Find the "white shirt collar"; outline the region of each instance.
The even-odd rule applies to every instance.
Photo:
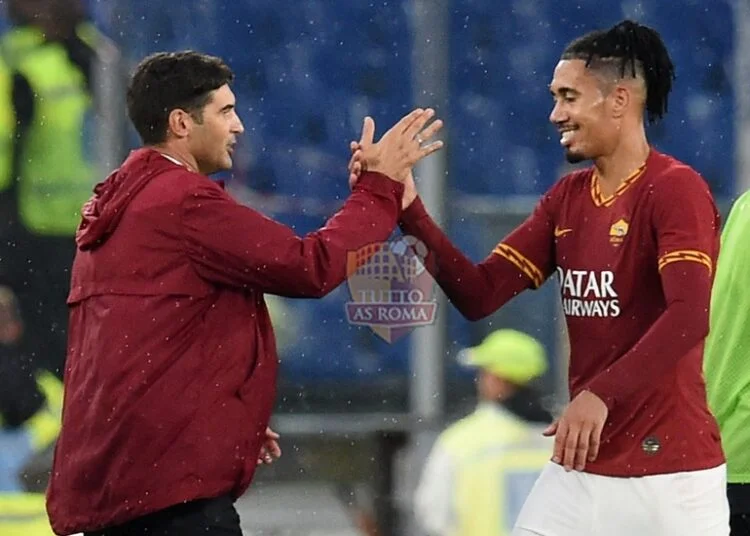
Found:
[[[185,167],[186,167],[183,163],[172,157],[166,154],[162,153],[160,153],[162,156],[174,163],[180,166]]]

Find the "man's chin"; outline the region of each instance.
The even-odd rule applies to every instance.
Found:
[[[213,175],[222,172],[231,171],[233,165],[233,161],[231,157],[227,156],[222,160],[217,162],[212,166],[211,171],[206,175]]]
[[[567,149],[565,151],[565,157],[568,163],[573,164],[577,164],[588,159],[584,154],[574,151]]]

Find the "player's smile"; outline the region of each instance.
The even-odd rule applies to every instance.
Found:
[[[564,147],[568,147],[572,144],[575,133],[578,129],[578,127],[573,125],[568,125],[563,127],[559,127],[558,129],[561,135],[560,140],[560,144]]]

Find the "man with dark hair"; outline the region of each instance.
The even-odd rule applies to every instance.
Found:
[[[554,105],[549,119],[558,128],[567,159],[572,162],[591,160],[594,166],[567,174],[544,195],[528,219],[502,241],[483,262],[475,264],[454,247],[425,211],[412,182],[408,182],[400,224],[405,232],[423,241],[432,254],[435,278],[462,315],[473,321],[487,316],[525,289],[540,287],[552,274],[558,274],[570,341],[569,405],[546,433],[555,437],[552,459],[540,477],[518,519],[514,536],[673,535],[727,536],[730,516],[725,492],[726,469],[716,421],[708,409],[701,368],[704,340],[708,332],[709,297],[719,244],[719,216],[707,185],[695,170],[650,146],[645,133],[644,116],[653,121],[664,115],[675,69],[657,31],[631,21],[624,21],[607,30],[590,33],[570,43],[556,67],[550,87]],[[369,151],[353,142],[352,178],[369,165]]]
[[[151,55],[138,65],[127,90],[129,116],[145,143],[96,189],[83,210],[69,296],[70,320],[62,430],[57,444],[48,496],[48,510],[55,533],[63,535],[82,531],[93,536],[242,534],[233,502],[248,489],[257,465],[280,455],[277,437],[268,427],[275,396],[277,358],[273,332],[263,294],[311,298],[324,296],[345,280],[347,252],[389,238],[399,218],[403,185],[413,164],[441,147],[441,141],[425,144],[442,127],[439,120],[427,125],[434,111],[418,109],[407,115],[374,144],[374,121],[366,117],[360,143],[373,157],[370,172],[361,177],[344,206],[319,230],[299,238],[291,229],[233,201],[208,175],[231,168],[234,143],[244,129],[236,113],[231,71],[220,59],[192,52]]]

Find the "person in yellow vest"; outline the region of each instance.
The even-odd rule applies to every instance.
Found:
[[[9,263],[12,259],[12,254],[14,242],[13,234],[16,210],[15,205],[15,191],[11,187],[13,183],[12,176],[13,149],[16,130],[16,121],[12,105],[12,89],[13,73],[7,64],[0,58],[0,110],[0,282],[7,284],[11,275]]]
[[[13,249],[7,257],[15,265],[10,267],[10,284],[18,295],[29,334],[27,352],[40,368],[45,367],[62,377],[66,343],[67,309],[66,301],[69,288],[69,274],[74,252],[74,234],[80,219],[81,206],[91,194],[95,179],[95,164],[91,131],[95,115],[92,89],[98,34],[84,17],[83,4],[80,0],[7,0],[7,15],[13,26],[0,39],[0,61],[7,72],[5,83],[0,69],[0,98],[11,106],[0,114],[0,129],[6,122],[2,114],[10,114],[14,123],[13,142],[0,157],[0,189],[11,190],[13,199]],[[10,157],[9,171],[4,167]],[[0,130],[0,143],[5,139]]]
[[[25,494],[21,496],[14,494],[8,494],[0,492],[0,533],[4,536],[54,536],[47,515],[45,507],[45,494]]]
[[[48,477],[48,464],[31,464],[37,454],[50,451],[60,431],[62,404],[62,384],[58,378],[46,371],[33,371],[28,369],[23,358],[18,351],[17,344],[23,335],[23,324],[13,292],[7,286],[0,286],[0,388],[0,426],[0,536],[53,536],[47,514],[44,491]],[[17,397],[19,382],[32,382],[33,393],[20,393],[27,396]]]
[[[536,390],[530,386],[548,370],[545,348],[533,337],[515,330],[501,329],[491,333],[477,346],[459,353],[459,362],[478,369],[477,382],[479,404],[473,413],[450,426],[440,434],[427,459],[415,496],[415,520],[429,536],[505,536],[510,534],[518,512],[542,469],[552,456],[552,440],[542,436],[542,431],[552,420],[552,416],[543,406]]]
[[[4,402],[0,410],[0,535],[48,536],[52,533],[46,513],[44,493],[49,467],[45,454],[52,451],[59,429],[67,318],[66,300],[69,287],[69,269],[74,251],[74,232],[80,220],[80,207],[90,195],[94,181],[94,155],[90,149],[93,117],[93,72],[98,34],[84,17],[83,4],[80,0],[9,0],[4,3],[13,27],[0,38],[0,207],[2,214],[0,218],[0,280],[14,289],[25,322],[25,344],[13,349],[0,366],[0,391]]]

